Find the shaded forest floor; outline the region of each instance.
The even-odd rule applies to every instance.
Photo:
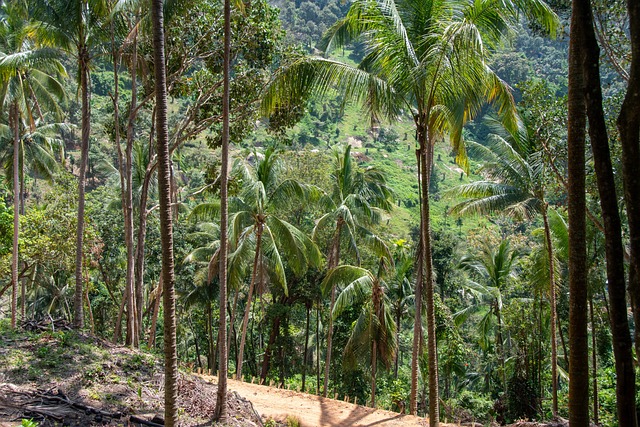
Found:
[[[42,427],[59,425],[74,426],[163,426],[163,368],[159,359],[150,354],[115,345],[91,335],[72,332],[64,322],[44,325],[32,322],[23,329],[12,331],[5,327],[0,327],[0,427],[19,426],[21,419],[33,419]],[[302,427],[427,427],[428,423],[425,419],[308,394],[238,381],[229,380],[229,426],[244,427],[269,426],[287,426],[287,418],[297,419]],[[179,379],[180,422],[182,426],[210,426],[215,407],[216,377],[181,373]],[[512,427],[542,427],[548,424],[518,423]],[[442,424],[443,427],[468,426],[473,424]]]

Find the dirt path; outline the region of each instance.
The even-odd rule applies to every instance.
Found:
[[[250,400],[258,413],[264,417],[282,420],[288,415],[292,415],[300,419],[302,427],[427,427],[428,423],[425,419],[383,410],[378,410],[340,401],[283,389],[236,381],[229,379],[228,384],[228,389],[237,392],[242,396]],[[202,377],[217,384],[217,378],[209,376]],[[442,427],[452,426],[454,425],[440,423]]]

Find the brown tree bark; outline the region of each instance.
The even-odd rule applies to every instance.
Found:
[[[178,374],[177,365],[175,299],[175,287],[173,241],[173,231],[171,209],[170,155],[168,143],[166,71],[164,45],[164,27],[163,0],[153,0],[151,8],[152,16],[156,106],[156,120],[158,164],[158,178],[162,256],[162,276],[164,288],[163,301],[165,373],[165,426],[170,427],[178,426],[177,395],[177,378]]]
[[[542,211],[545,234],[545,238],[549,260],[549,288],[550,312],[551,350],[551,363],[552,385],[552,414],[554,418],[558,416],[558,394],[557,351],[557,340],[556,333],[557,325],[556,302],[556,291],[555,276],[554,255],[553,246],[548,218],[548,204],[545,204]]]
[[[568,88],[568,133],[567,137],[568,155],[568,200],[569,242],[570,247],[569,258],[569,337],[570,354],[569,375],[571,379],[569,383],[569,422],[572,427],[589,427],[589,418],[587,318],[587,268],[586,257],[585,144],[586,110],[583,93],[584,85],[582,62],[582,46],[585,32],[581,27],[580,19],[584,19],[581,15],[582,10],[588,5],[589,0],[573,0],[570,30]]]
[[[635,325],[635,340],[636,358],[640,359],[640,202],[640,175],[636,172],[640,161],[640,2],[633,0],[627,0],[627,7],[629,18],[629,30],[631,45],[631,64],[626,94],[617,123],[622,147],[622,165],[624,192],[624,197],[628,220],[630,241],[630,251],[628,285]]]
[[[13,132],[13,191],[14,195],[13,240],[12,267],[11,265],[12,279],[11,314],[11,328],[16,328],[17,324],[17,318],[18,278],[19,230],[20,201],[22,197],[20,190],[19,176],[20,162],[19,154],[20,150],[20,132],[19,128],[20,120],[20,115],[18,106],[15,101],[10,107],[10,121]]]
[[[333,323],[333,318],[332,314],[336,298],[336,286],[334,285],[331,290],[328,325],[327,344],[325,365],[324,374],[324,379],[323,396],[327,398],[328,390],[329,375],[332,353]],[[329,271],[338,266],[340,258],[340,241],[341,231],[344,221],[342,218],[338,218],[332,244],[327,267]]]
[[[616,373],[616,399],[618,422],[621,427],[637,427],[635,404],[635,371],[633,366],[631,337],[627,316],[626,287],[624,267],[624,256],[622,236],[622,227],[619,213],[614,174],[602,101],[599,66],[600,51],[593,27],[593,17],[590,3],[586,2],[579,15],[583,33],[582,44],[585,96],[590,138],[605,231],[605,249],[609,302],[609,308]]]
[[[74,313],[74,328],[81,329],[84,325],[83,302],[83,276],[82,272],[83,250],[84,224],[85,198],[86,176],[88,164],[91,108],[90,101],[90,75],[89,66],[90,56],[87,47],[83,43],[78,46],[78,55],[80,79],[82,102],[82,117],[81,158],[78,182],[78,201],[77,224],[76,247],[75,274]]]

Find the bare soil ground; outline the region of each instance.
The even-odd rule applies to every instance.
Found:
[[[427,427],[428,423],[427,419],[367,407],[328,398],[282,389],[232,380],[228,380],[228,389],[236,392],[251,401],[256,410],[264,418],[272,418],[281,422],[288,416],[293,416],[299,419],[302,427]],[[202,376],[206,380],[217,383],[217,378],[210,376]],[[457,425],[440,423],[444,427],[453,427]]]

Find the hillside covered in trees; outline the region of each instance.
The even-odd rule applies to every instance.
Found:
[[[569,420],[570,425],[638,426],[640,330],[640,119],[640,4],[633,0],[472,0],[280,0],[222,1],[0,0],[0,161],[4,172],[0,187],[0,321],[0,362],[22,382],[59,375],[65,348],[87,364],[89,386],[113,379],[102,370],[133,378],[127,400],[147,386],[141,378],[155,368],[155,357],[164,358],[165,376],[153,395],[165,411],[164,426],[188,424],[194,415],[192,395],[179,397],[191,386],[179,371],[218,374],[217,403],[205,421],[231,422],[226,410],[227,378],[272,385],[427,418],[430,427],[447,422],[513,423],[519,420]],[[118,367],[91,364],[87,341],[118,346]],[[73,332],[18,332],[44,324],[72,325]],[[37,350],[23,340],[60,341],[60,350]]]

